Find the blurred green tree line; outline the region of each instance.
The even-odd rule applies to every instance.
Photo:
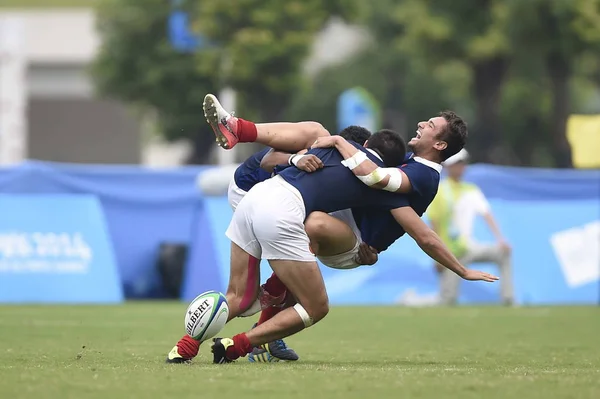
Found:
[[[372,92],[382,106],[385,126],[411,137],[418,121],[429,117],[443,109],[453,109],[466,118],[470,126],[469,148],[477,161],[501,164],[568,167],[572,165],[570,147],[565,134],[569,113],[600,113],[600,0],[380,0],[369,2],[358,0],[231,0],[225,1],[183,0],[180,5],[193,16],[193,25],[211,44],[193,53],[180,52],[173,48],[167,37],[167,20],[173,7],[165,0],[101,0],[97,22],[104,42],[94,70],[100,92],[156,112],[161,133],[168,139],[189,138],[195,143],[195,157],[190,161],[199,163],[206,159],[214,141],[201,113],[204,93],[216,91],[227,84],[238,92],[237,113],[257,121],[316,120],[335,132],[337,97],[346,88],[361,86]],[[321,71],[315,76],[306,76],[302,68],[317,34],[332,16],[339,16],[351,24],[365,27],[370,34],[369,43],[361,52]]]

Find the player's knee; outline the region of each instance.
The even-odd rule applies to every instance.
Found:
[[[316,323],[321,320],[328,314],[329,310],[329,304],[327,298],[326,298],[322,301],[318,302],[316,306],[312,309],[312,314],[313,322]]]
[[[306,327],[310,325],[314,324],[321,320],[328,314],[329,310],[329,305],[327,296],[325,295],[324,297],[318,300],[313,300],[303,308],[306,312],[306,315],[299,313],[304,322]],[[298,311],[299,304],[293,307]],[[308,317],[310,321],[307,325],[306,317]]]
[[[311,137],[315,139],[318,137],[329,136],[330,134],[327,129],[325,129],[323,125],[317,122],[313,121],[308,121],[304,122],[300,122],[302,128],[306,135]]]
[[[305,223],[305,230],[310,240],[318,242],[322,240],[326,234],[327,228],[327,217],[328,215],[322,212],[312,212],[306,220]]]
[[[241,302],[242,297],[239,297],[234,291],[228,290],[225,296],[226,296],[227,302],[230,309],[230,312],[235,309],[238,309]]]

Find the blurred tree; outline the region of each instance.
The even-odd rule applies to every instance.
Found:
[[[387,103],[396,110],[404,108],[408,111],[416,101],[420,88],[431,95],[440,97],[436,100],[425,102],[423,92],[417,99],[423,103],[447,104],[450,99],[458,100],[453,91],[463,93],[466,84],[473,96],[476,119],[471,128],[473,134],[469,141],[471,148],[476,147],[475,153],[480,155],[483,160],[501,162],[503,152],[498,150],[502,145],[499,106],[502,86],[511,61],[511,47],[505,32],[509,22],[509,14],[504,1],[496,0],[482,0],[474,8],[472,0],[456,0],[451,2],[443,0],[385,0],[373,4],[366,21],[376,38],[376,43],[388,50],[384,53],[386,74],[392,87]]]
[[[197,53],[198,68],[204,74],[213,76],[222,85],[229,85],[237,91],[240,104],[238,108],[255,119],[266,121],[282,120],[287,107],[302,85],[301,67],[308,54],[316,33],[320,30],[331,16],[336,15],[350,19],[356,15],[360,2],[355,0],[290,0],[286,1],[272,0],[251,0],[205,1],[197,0],[198,11],[194,26],[213,42],[214,46]]]
[[[371,59],[387,82],[384,98],[389,113],[396,115],[395,128],[404,125],[413,126],[415,116],[427,117],[431,110],[451,106],[469,119],[474,114],[469,144],[477,159],[485,162],[571,166],[570,149],[565,136],[566,119],[571,111],[572,79],[576,73],[578,82],[600,82],[598,44],[600,40],[600,0],[483,0],[474,7],[472,0],[382,0],[371,4],[365,15],[365,22],[375,37],[373,47],[378,49]]]
[[[377,54],[376,49],[371,48],[339,64],[328,67],[322,70],[300,90],[291,103],[286,113],[286,120],[317,120],[333,133],[337,131],[337,104],[340,94],[345,90],[354,86],[362,86],[377,98],[384,98],[387,91],[387,82],[383,75],[379,73],[377,64],[373,62]]]
[[[194,153],[189,163],[207,163],[215,138],[204,120],[202,112],[202,102],[205,94],[216,89],[215,80],[209,75],[203,75],[197,67],[194,55],[177,51],[167,39],[167,21],[172,9],[168,1],[160,0],[101,0],[98,10],[98,26],[102,42],[100,52],[93,66],[93,71],[100,93],[135,105],[143,110],[151,110],[156,112],[160,132],[168,141],[183,138],[191,139],[194,145]]]
[[[540,57],[544,62],[550,85],[552,102],[550,116],[550,134],[552,155],[558,167],[571,167],[572,163],[570,146],[566,137],[566,125],[568,117],[572,110],[572,102],[570,84],[577,64],[580,59],[591,54],[597,55],[600,50],[600,0],[511,0],[513,9],[513,38],[515,45],[530,49],[529,57]],[[598,71],[591,71],[590,77],[594,78]]]

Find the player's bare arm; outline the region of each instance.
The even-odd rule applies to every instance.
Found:
[[[294,154],[273,149],[271,149],[262,159],[260,163],[260,168],[269,172],[273,172],[274,168],[279,165],[287,165],[290,159]]]
[[[411,207],[403,207],[392,210],[391,213],[396,220],[415,241],[424,252],[440,264],[458,275],[465,280],[492,282],[498,280],[498,277],[484,272],[468,269],[463,266],[443,243],[437,234],[427,226],[415,212]]]
[[[293,165],[299,169],[311,173],[323,167],[322,161],[316,156],[312,154],[306,155],[307,150],[305,149],[293,154],[272,149],[262,158],[260,165],[261,168],[272,173],[275,167],[281,165]]]
[[[430,221],[431,227],[434,232],[439,235],[440,230],[439,225],[439,223],[435,220],[431,218],[429,219]],[[444,267],[440,264],[437,261],[435,264],[435,268],[438,273],[440,273],[443,271]]]
[[[362,182],[370,187],[398,193],[407,193],[411,192],[412,188],[410,181],[406,174],[396,167],[380,167],[368,158],[365,153],[359,150],[342,137],[338,136],[319,137],[313,144],[311,148],[322,148],[335,147],[340,153],[346,162],[345,164]]]

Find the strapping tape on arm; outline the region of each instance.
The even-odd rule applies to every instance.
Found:
[[[389,177],[389,180],[387,184],[383,189],[392,192],[396,192],[400,188],[402,181],[402,175],[401,171],[397,168],[378,168],[366,176],[357,176],[362,182],[368,186],[372,186],[382,181],[387,177]]]
[[[363,152],[359,151],[356,153],[351,157],[345,160],[341,161],[342,165],[343,165],[351,170],[353,170],[360,165],[360,164],[368,159],[367,155]]]

